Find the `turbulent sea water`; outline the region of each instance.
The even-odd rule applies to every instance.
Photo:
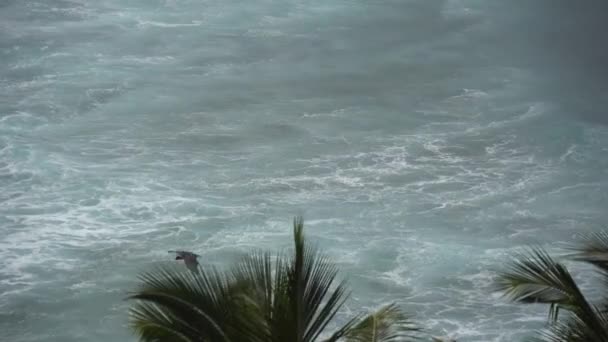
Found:
[[[558,247],[579,232],[602,229],[608,221],[608,137],[607,96],[608,54],[603,47],[608,7],[604,1],[442,0],[249,0],[0,0],[0,329],[4,341],[135,341],[126,326],[128,304],[123,299],[134,286],[136,273],[172,259],[166,250],[181,248],[201,253],[204,263],[224,266],[254,247],[282,250],[290,245],[291,217],[304,214],[308,234],[338,263],[355,292],[343,314],[397,300],[435,333],[453,333],[462,341],[519,341],[544,324],[547,308],[511,305],[492,292],[492,278],[511,252],[533,242]]]

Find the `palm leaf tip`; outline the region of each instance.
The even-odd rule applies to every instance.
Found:
[[[599,268],[604,271],[608,271],[608,231],[604,231],[600,232],[596,232],[582,235],[581,241],[575,245],[570,246],[568,249],[573,252],[569,255],[574,260],[587,262]]]
[[[500,274],[497,284],[498,289],[504,292],[505,296],[513,301],[525,303],[543,303],[550,304],[549,319],[554,322],[557,320],[560,309],[570,310],[579,307],[588,305],[567,269],[561,264],[555,261],[543,250],[539,248],[535,248],[526,253],[521,253],[512,260],[507,271]]]
[[[533,249],[527,254],[521,254],[512,261],[508,270],[499,276],[499,288],[502,288],[506,296],[515,301],[526,303],[541,303],[550,304],[549,319],[554,325],[557,321],[559,312],[563,310],[569,311],[577,318],[587,322],[597,331],[602,329],[597,316],[598,312],[586,299],[565,266],[555,261],[542,249]]]
[[[349,329],[345,334],[345,340],[348,342],[386,342],[419,340],[418,334],[421,330],[411,319],[408,315],[404,314],[402,310],[395,304],[391,304],[385,306],[363,318]]]
[[[303,217],[299,216],[296,216],[293,221],[294,239],[296,246],[304,243],[304,224]]]
[[[128,297],[136,302],[131,309],[131,327],[140,337],[142,341],[189,341],[203,339],[213,341],[224,341],[229,333],[240,332],[250,329],[249,321],[255,322],[255,314],[243,309],[244,305],[239,295],[241,291],[236,284],[230,281],[229,275],[211,269],[196,275],[186,271],[178,271],[172,268],[160,267],[155,270],[140,274],[141,283],[137,291]],[[177,337],[176,332],[181,333],[182,337]]]
[[[330,262],[328,258],[317,250],[314,246],[309,246],[305,241],[303,219],[297,216],[294,220],[294,254],[291,259],[277,266],[277,279],[283,278],[285,286],[278,286],[285,291],[279,295],[280,302],[277,307],[286,312],[283,316],[287,318],[284,324],[293,324],[292,332],[286,334],[293,340],[302,341],[312,341],[316,340],[335,316],[344,303],[348,296],[345,281],[337,282],[338,268]]]
[[[546,252],[540,249],[534,249],[529,252],[516,255],[507,268],[507,271],[500,273],[497,282],[497,290],[504,292],[506,296],[512,300],[522,302],[537,302],[550,303],[567,301],[578,289],[574,281],[565,267],[551,258]]]

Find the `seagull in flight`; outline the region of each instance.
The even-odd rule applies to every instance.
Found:
[[[197,259],[200,255],[187,251],[169,251],[169,253],[175,253],[176,255],[175,260],[183,260],[187,268],[191,271],[195,273],[198,273],[198,267],[199,263]]]

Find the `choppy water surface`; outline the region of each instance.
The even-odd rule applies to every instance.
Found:
[[[574,5],[567,1],[412,0],[378,1],[334,0],[329,1],[133,0],[5,0],[0,3],[0,299],[0,329],[8,341],[102,341],[135,340],[125,327],[127,304],[122,300],[133,285],[135,272],[170,259],[165,250],[179,248],[197,250],[207,263],[224,265],[252,247],[282,248],[289,245],[291,217],[303,213],[309,234],[339,263],[355,290],[350,311],[397,299],[435,332],[453,332],[464,341],[516,341],[543,325],[545,309],[509,305],[491,292],[492,277],[510,252],[528,243],[541,242],[553,245],[570,240],[577,231],[601,229],[607,218],[608,121],[605,114],[608,66],[600,38],[607,6],[598,0]]]

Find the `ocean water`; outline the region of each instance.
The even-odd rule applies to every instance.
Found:
[[[519,341],[544,324],[547,308],[509,304],[492,291],[492,279],[511,252],[533,242],[557,247],[580,232],[603,229],[608,221],[608,116],[608,53],[603,45],[608,6],[605,1],[525,0],[281,0],[0,0],[0,330],[5,341],[135,341],[126,326],[128,303],[123,300],[135,283],[135,275],[159,263],[173,262],[166,250],[181,248],[201,253],[203,262],[223,267],[254,247],[282,250],[290,245],[292,216],[304,215],[309,238],[319,244],[341,268],[354,291],[343,315],[396,300],[435,334],[452,333],[462,341]]]

